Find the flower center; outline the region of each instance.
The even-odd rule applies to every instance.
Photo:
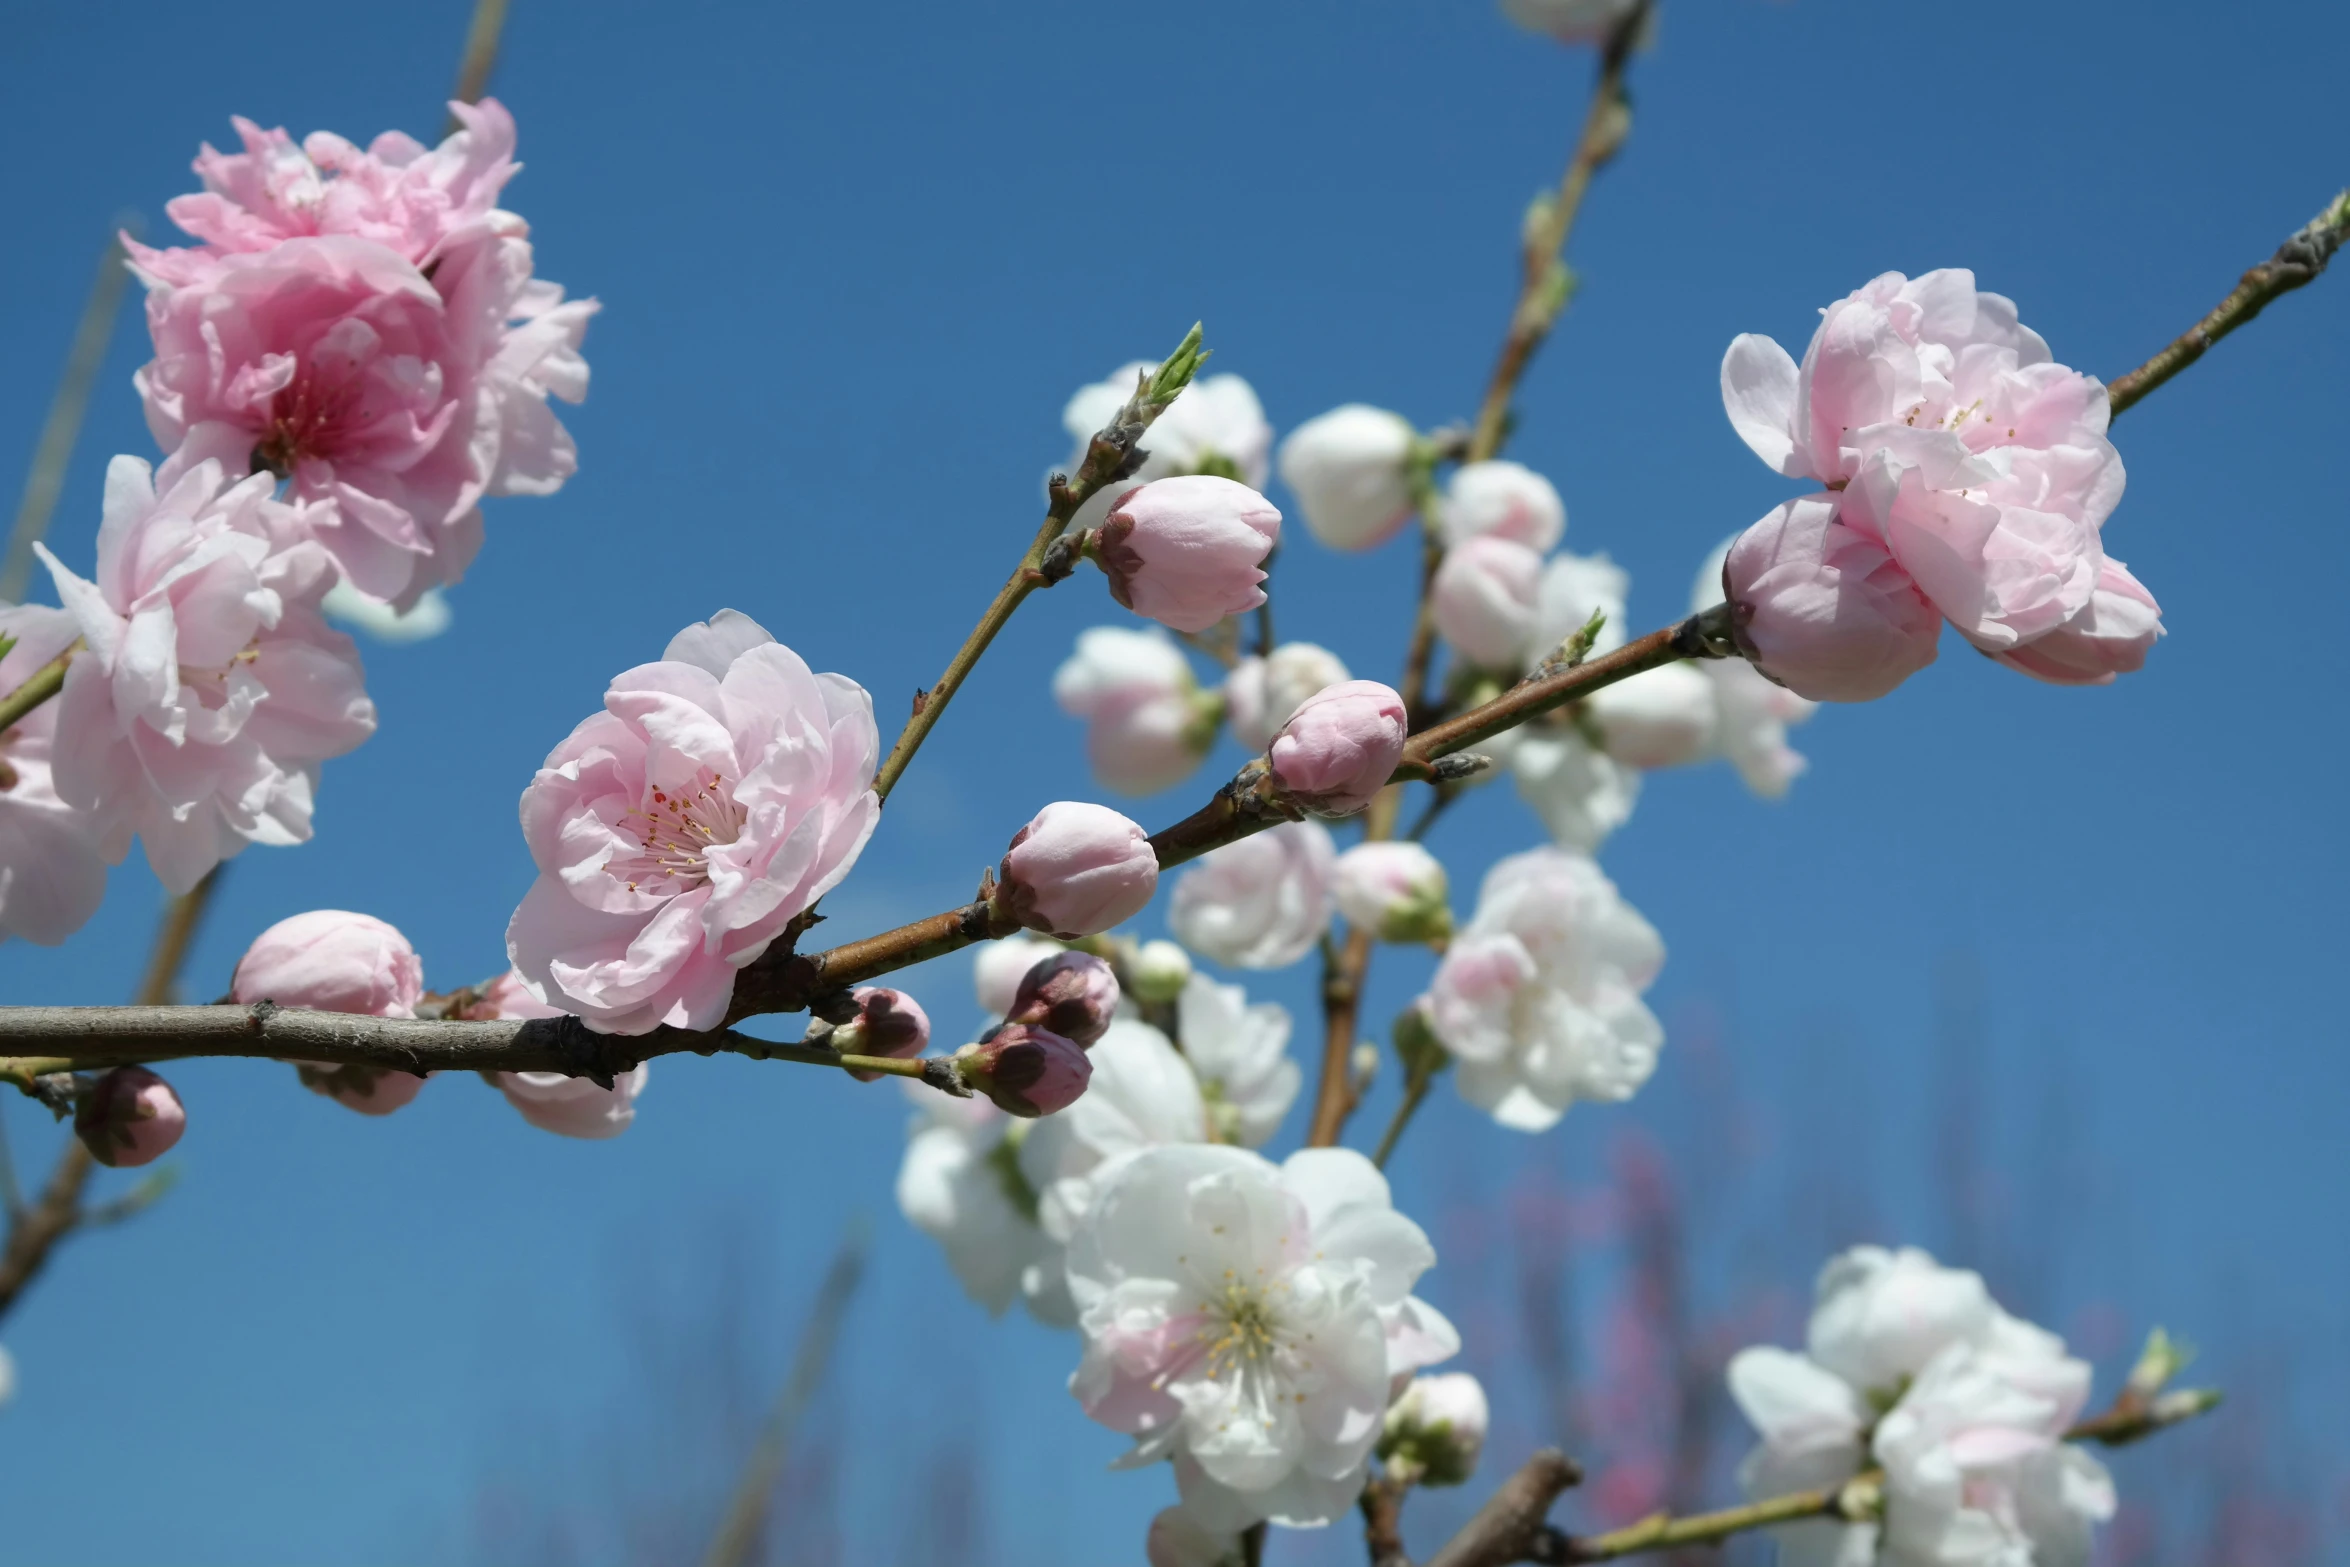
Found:
[[[1197,1335],[1205,1351],[1207,1376],[1221,1382],[1229,1372],[1244,1376],[1267,1365],[1279,1347],[1281,1324],[1274,1297],[1287,1286],[1245,1283],[1233,1270],[1226,1270],[1221,1289],[1205,1301],[1204,1320]]]
[[[633,892],[647,884],[678,894],[706,885],[709,879],[707,856],[711,848],[735,842],[749,814],[733,800],[724,777],[705,767],[697,770],[689,788],[674,792],[654,787],[642,807],[631,807],[619,825],[637,839],[637,852],[610,860],[608,869]]]

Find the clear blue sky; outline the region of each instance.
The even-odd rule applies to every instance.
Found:
[[[886,725],[936,670],[1030,533],[1068,392],[1206,322],[1217,368],[1249,377],[1278,428],[1355,399],[1435,424],[1471,413],[1506,312],[1519,210],[1555,174],[1580,113],[1590,62],[1508,28],[1483,0],[1198,0],[1185,6],[516,3],[496,90],[515,111],[541,273],[600,299],[578,477],[553,500],[499,502],[445,638],[368,654],[381,733],[327,773],[316,843],[238,860],[189,971],[207,995],[266,923],[313,905],[363,908],[405,928],[441,986],[494,973],[507,914],[531,878],[513,801],[547,747],[678,626],[730,603],[875,692]],[[2116,426],[2131,485],[2106,538],[2162,599],[2171,631],[2145,674],[2106,692],[2036,687],[1957,650],[1884,703],[1826,712],[1796,740],[1815,765],[1781,807],[1751,801],[1723,768],[1657,778],[1604,862],[1671,947],[1655,1000],[1678,1041],[1707,1018],[1752,1110],[1744,1204],[1759,1231],[1813,1233],[1805,1167],[1886,1237],[1933,1242],[1934,977],[1957,952],[1982,975],[1990,1048],[1980,1082],[2014,1227],[2055,1250],[2054,1321],[2095,1303],[2196,1337],[2219,1381],[2283,1370],[2303,1430],[2350,1397],[2339,1304],[2345,1296],[2342,705],[2331,647],[2350,556],[2339,457],[2350,397],[2350,275],[2296,294]],[[23,1389],[0,1417],[0,1468],[35,1482],[0,1534],[8,1559],[96,1564],[524,1560],[499,1520],[565,1518],[585,1562],[628,1552],[597,1520],[626,1503],[696,1538],[731,1451],[641,1440],[683,1396],[758,1406],[848,1214],[874,1215],[877,1260],[825,1407],[849,1555],[891,1558],[909,1536],[895,1474],[944,1450],[977,1451],[999,1560],[1131,1562],[1164,1480],[1102,1473],[1116,1447],[1061,1391],[1072,1344],[1018,1322],[991,1329],[889,1204],[904,1115],[897,1094],[784,1066],[660,1060],[636,1128],[612,1145],[540,1136],[473,1081],[440,1081],[388,1122],[350,1117],[254,1062],[186,1066],[182,1186],[138,1224],[76,1242],[5,1327]],[[1818,307],[1882,270],[1970,265],[2077,367],[2119,374],[2187,325],[2350,176],[2337,106],[2350,19],[2330,4],[1991,0],[1961,9],[1855,0],[1668,0],[1626,153],[1595,190],[1572,255],[1586,287],[1527,383],[1514,453],[1559,482],[1575,550],[1606,549],[1631,570],[1639,629],[1679,613],[1695,561],[1788,492],[1728,430],[1715,384],[1722,348],[1745,329],[1800,347]],[[436,132],[468,5],[191,7],[94,0],[16,16],[0,77],[12,224],[0,267],[0,489],[22,470],[110,214],[160,211],[232,112],[295,130]],[[956,902],[1039,801],[1093,791],[1045,681],[1079,629],[1121,616],[1088,573],[1023,612],[902,790],[827,929],[851,935]],[[1665,1117],[1699,1058],[1671,1044],[1650,1100],[1576,1113],[1543,1140],[1491,1131],[1444,1093],[1398,1165],[1400,1195],[1450,1248],[1511,1246],[1453,1223],[1534,1167],[1593,1177],[1622,1129]],[[1406,552],[1340,560],[1300,539],[1280,569],[1281,624],[1387,676],[1409,590]],[[146,946],[159,894],[135,865],[73,946],[0,949],[0,996],[22,1002],[120,1000]],[[105,456],[152,450],[128,383],[145,338],[127,313],[52,535],[67,562],[88,561]],[[1462,889],[1537,829],[1497,790],[1438,834]],[[965,965],[947,961],[909,985],[952,1028],[970,1016]],[[1424,978],[1425,962],[1384,959],[1368,1015],[1387,1018]],[[1423,1293],[1470,1320],[1478,1274],[1440,1264]],[[29,1170],[54,1136],[15,1102],[1,1112]],[[1762,1273],[1802,1290],[1817,1250],[1779,1244]],[[2148,1451],[2124,1483],[2160,1491],[2178,1473]],[[1357,1561],[1350,1530],[1286,1559]]]

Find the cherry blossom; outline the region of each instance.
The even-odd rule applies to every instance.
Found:
[[[548,757],[521,799],[522,829],[540,875],[507,927],[509,957],[534,995],[605,1032],[636,1034],[666,1024],[703,1030],[724,1018],[738,969],[759,957],[788,924],[847,875],[876,823],[879,806],[871,787],[880,748],[869,696],[845,676],[817,673],[748,617],[729,610],[679,632],[659,660],[615,676],[601,711],[584,720]]]
[[[1719,733],[1719,704],[1715,684],[1694,665],[1684,662],[1664,665],[1603,688],[1586,700],[1583,707],[1608,756],[1630,767],[1650,769],[1689,765],[1714,753]]]
[[[412,1018],[423,993],[422,962],[407,939],[397,928],[365,914],[319,909],[290,917],[262,931],[239,962],[232,979],[232,997],[243,1006],[261,1003],[379,1017]],[[389,1115],[415,1100],[428,1075],[365,1065],[295,1061],[298,1078],[304,1086],[364,1115]]]
[[[1313,948],[1328,925],[1331,910],[1329,884],[1337,852],[1327,829],[1311,820],[1285,823],[1210,852],[1178,879],[1167,918],[1178,940],[1190,949],[1232,967],[1264,969],[1287,967]]]
[[[997,901],[1024,925],[1068,939],[1101,933],[1142,911],[1155,891],[1159,867],[1147,834],[1137,823],[1108,808],[1084,802],[1062,801],[1047,805],[1014,837],[999,866]]]
[[[634,1120],[636,1099],[641,1095],[649,1074],[649,1063],[640,1062],[628,1071],[615,1073],[611,1089],[603,1088],[591,1079],[550,1072],[507,1072],[498,1074],[498,1087],[511,1106],[531,1125],[546,1132],[577,1139],[598,1140],[619,1136]]]
[[[1542,555],[1556,547],[1566,528],[1566,509],[1556,489],[1547,478],[1519,464],[1504,459],[1463,463],[1451,477],[1440,508],[1439,525],[1446,545],[1455,547],[1474,537],[1493,536],[1512,540]]]
[[[1190,775],[1213,746],[1220,703],[1200,692],[1184,654],[1162,630],[1095,627],[1080,634],[1073,654],[1054,674],[1053,695],[1063,711],[1088,722],[1087,753],[1095,776],[1106,786],[1121,793],[1144,796],[1171,787]]]
[[[1536,550],[1499,534],[1480,534],[1447,550],[1432,585],[1431,610],[1438,631],[1461,658],[1484,670],[1515,670],[1523,661],[1538,620],[1537,598],[1544,565]]]
[[[1144,438],[1145,458],[1131,478],[1144,481],[1179,475],[1219,474],[1261,491],[1267,479],[1274,433],[1250,384],[1237,374],[1196,377],[1153,422]],[[1133,362],[1075,393],[1064,409],[1063,424],[1075,445],[1067,467],[1073,473],[1082,463],[1092,437],[1114,418],[1133,394],[1139,377],[1157,370],[1155,363]],[[1097,527],[1117,494],[1114,489],[1091,496],[1075,517],[1073,528]]]
[[[1441,861],[1416,842],[1367,841],[1349,848],[1336,859],[1332,883],[1333,897],[1350,924],[1367,929],[1382,941],[1419,943],[1449,935],[1451,928],[1448,879]]]
[[[104,897],[106,874],[92,815],[69,807],[57,794],[52,775],[57,704],[46,703],[28,713],[0,737],[0,937],[17,937],[46,946],[57,945],[88,921]],[[70,613],[41,606],[0,606],[0,634],[14,641],[0,661],[0,692],[14,691],[72,644],[80,630]]]
[[[1578,1100],[1611,1102],[1630,1098],[1652,1073],[1663,1041],[1661,1027],[1640,998],[1663,963],[1663,942],[1586,855],[1545,847],[1505,858],[1487,874],[1475,914],[1451,943],[1430,987],[1431,1015],[1438,1037],[1457,1062],[1455,1081],[1463,1097],[1514,1130],[1544,1131]]]
[[[1164,938],[1141,943],[1128,966],[1134,998],[1141,1002],[1160,1004],[1176,1000],[1192,977],[1194,970],[1189,956],[1179,944]]]
[[[1716,702],[1715,744],[1752,792],[1766,799],[1780,799],[1809,763],[1786,743],[1788,729],[1811,718],[1819,705],[1768,679],[1743,658],[1704,660],[1695,666],[1714,686]],[[1724,602],[1723,567],[1735,537],[1719,546],[1701,567],[1691,596],[1691,613],[1701,613]]]
[[[318,614],[332,568],[316,546],[303,541],[263,475],[231,483],[218,462],[169,463],[157,474],[127,455],[109,464],[94,576],[82,579],[36,543],[88,650],[74,659],[58,700],[51,760],[54,790],[68,805],[93,814],[106,859],[119,862],[136,833],[159,880],[174,894],[189,891],[215,865],[253,843],[284,845],[307,841],[320,764],[357,746],[376,726],[354,645]]]
[[[1481,1384],[1469,1373],[1457,1372],[1416,1376],[1387,1413],[1378,1452],[1390,1476],[1420,1486],[1450,1486],[1464,1483],[1476,1467],[1490,1424],[1489,1404]]]
[[[1592,745],[1572,725],[1530,727],[1499,746],[1487,741],[1481,748],[1507,762],[1519,794],[1559,846],[1591,853],[1629,819],[1638,799],[1641,775]]]
[[[1402,698],[1394,689],[1373,681],[1347,681],[1318,692],[1300,705],[1275,736],[1267,754],[1273,782],[1291,801],[1320,816],[1342,817],[1363,812],[1386,786],[1402,759],[1409,726]]]
[[[74,1132],[95,1161],[111,1167],[138,1167],[152,1162],[175,1146],[184,1132],[187,1115],[176,1093],[165,1080],[141,1066],[124,1066],[111,1069],[83,1091],[75,1109]]]
[[[1278,460],[1281,477],[1296,496],[1309,531],[1325,546],[1344,551],[1375,549],[1402,528],[1416,508],[1409,473],[1418,434],[1401,416],[1362,404],[1348,404],[1305,422],[1282,442]]]
[[[1536,591],[1533,623],[1525,642],[1525,662],[1529,670],[1550,656],[1571,636],[1583,630],[1596,612],[1603,620],[1587,651],[1593,654],[1611,651],[1627,641],[1626,610],[1630,576],[1603,553],[1584,557],[1562,552],[1545,561]]]
[[[1302,1070],[1287,1052],[1293,1023],[1288,1010],[1277,1002],[1250,1003],[1242,986],[1221,984],[1196,973],[1185,983],[1177,1003],[1177,1025],[1187,1062],[1197,1078],[1206,1113],[1205,1139],[1258,1148],[1274,1136],[1302,1086]]]
[[[1038,1194],[1022,1174],[1019,1158],[1026,1137],[1046,1123],[1015,1120],[983,1098],[958,1099],[910,1082],[903,1086],[914,1107],[908,1143],[895,1186],[896,1201],[907,1220],[939,1243],[951,1270],[967,1294],[998,1316],[1013,1302],[1025,1298],[1040,1319],[1065,1325],[1075,1319],[1061,1275],[1061,1247],[1037,1226]]]
[[[1386,1181],[1363,1155],[1344,1149],[1306,1149],[1279,1166],[1243,1149],[1179,1145],[1140,1152],[1106,1180],[1068,1246],[1067,1271],[1086,1346],[1071,1389],[1093,1418],[1136,1439],[1124,1465],[1178,1457],[1255,1514],[1291,1524],[1325,1523],[1353,1504],[1381,1428],[1393,1380],[1456,1352],[1459,1336],[1410,1289],[1436,1258],[1419,1226],[1393,1210]]]
[[[2138,671],[2155,642],[2165,633],[2156,601],[2120,562],[2107,555],[2101,565],[2097,584],[2088,604],[2069,621],[2041,637],[1996,656],[2001,663],[2048,683],[2072,685],[2111,683],[2118,674]]]
[[[1278,645],[1269,656],[1248,655],[1237,662],[1225,681],[1226,714],[1232,733],[1242,746],[1260,754],[1268,749],[1279,730],[1309,697],[1351,678],[1346,666],[1330,651],[1313,643],[1292,642]]]
[[[1281,514],[1260,493],[1233,480],[1209,474],[1160,479],[1123,492],[1092,539],[1090,549],[1108,578],[1112,595],[1120,604],[1180,632],[1197,633],[1265,603],[1263,562],[1280,540]]]

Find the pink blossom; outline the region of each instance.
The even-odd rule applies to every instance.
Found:
[[[52,947],[80,928],[97,909],[105,889],[105,865],[97,847],[95,818],[67,805],[56,793],[51,771],[57,703],[43,703],[0,736],[0,937],[14,936]],[[12,692],[68,647],[80,633],[71,614],[42,606],[0,606],[0,635],[14,639],[14,645],[0,661],[0,692]]]
[[[193,166],[205,189],[171,199],[165,211],[180,228],[204,243],[192,248],[153,249],[124,237],[136,271],[152,283],[176,286],[200,280],[225,255],[265,251],[288,239],[343,234],[374,241],[421,268],[435,260],[451,237],[511,215],[497,212],[497,197],[514,172],[515,123],[495,98],[477,104],[449,103],[461,127],[432,150],[397,131],[382,133],[365,151],[332,132],[314,132],[298,146],[282,127],[268,131],[241,117],[232,119],[245,150],[224,155],[205,143]]]
[[[1441,505],[1441,526],[1446,544],[1456,546],[1474,537],[1489,535],[1509,539],[1542,554],[1557,546],[1566,527],[1566,508],[1555,487],[1544,475],[1505,459],[1465,463],[1454,472]]]
[[[1024,926],[1068,939],[1101,933],[1142,911],[1155,891],[1159,867],[1147,834],[1138,824],[1105,806],[1064,800],[1046,806],[1013,839],[1000,865],[997,899]]]
[[[608,1139],[620,1135],[634,1121],[634,1101],[642,1092],[649,1074],[649,1063],[640,1063],[626,1072],[615,1073],[611,1089],[603,1088],[591,1079],[553,1072],[507,1072],[497,1074],[497,1084],[510,1105],[533,1127],[556,1135],[587,1140]]]
[[[1330,885],[1337,907],[1353,925],[1373,932],[1381,941],[1424,942],[1448,936],[1451,930],[1448,877],[1442,863],[1420,844],[1406,841],[1365,841],[1337,856]]]
[[[1088,1049],[1099,1040],[1117,1014],[1121,999],[1121,986],[1110,964],[1092,954],[1073,950],[1056,953],[1033,966],[1021,980],[1006,1021],[1037,1024]]]
[[[185,1110],[174,1090],[162,1078],[139,1066],[120,1066],[108,1072],[82,1094],[75,1112],[75,1133],[96,1160],[111,1167],[134,1167],[149,1164],[179,1142],[185,1128]]]
[[[1318,691],[1350,679],[1349,671],[1336,655],[1314,643],[1283,643],[1266,656],[1246,655],[1233,666],[1224,684],[1225,715],[1235,740],[1254,753],[1267,751],[1275,734],[1304,701]]]
[[[356,747],[376,724],[355,646],[318,613],[333,571],[318,547],[302,541],[288,509],[271,500],[266,474],[230,484],[218,462],[170,462],[155,476],[140,459],[117,456],[108,469],[94,580],[81,579],[37,543],[88,650],[74,659],[56,707],[53,777],[60,799],[97,817],[107,860],[120,861],[134,832],[166,889],[184,894],[215,865],[253,842],[282,845],[307,841],[320,763]]]
[[[1176,938],[1191,949],[1234,968],[1271,969],[1289,966],[1312,949],[1329,926],[1336,849],[1328,829],[1315,820],[1287,822],[1207,853],[1177,881],[1168,920]]]
[[[1135,630],[1104,626],[1081,632],[1073,655],[1056,670],[1052,693],[1064,712],[1087,721],[1087,754],[1096,777],[1113,790],[1136,795],[1156,793],[1189,777],[1214,743],[1217,704],[1202,697],[1183,652],[1157,627]]]
[[[2107,556],[2102,563],[2098,582],[2089,602],[2071,620],[2031,642],[1997,655],[1999,661],[2035,678],[2055,684],[2110,684],[2117,674],[2138,671],[2152,645],[2164,634],[2158,604],[2119,561]]]
[[[1838,497],[1820,493],[1785,503],[1736,539],[1727,558],[1723,577],[1740,648],[1755,665],[1803,696],[1816,701],[1861,701],[1883,696],[1935,658],[1939,624],[1933,607],[1882,545],[1838,520]]]
[[[2102,383],[2053,362],[2045,342],[2020,323],[2012,301],[1976,290],[1972,273],[1954,268],[1910,279],[1888,272],[1828,309],[1800,367],[1774,342],[1751,334],[1734,340],[1722,367],[1725,406],[1742,439],[1779,472],[1821,482],[1840,533],[1810,526],[1773,542],[1794,607],[1733,596],[1742,614],[1791,614],[1809,626],[1789,665],[1758,636],[1761,666],[1805,696],[1842,701],[1883,693],[1924,662],[1915,648],[1932,626],[1888,638],[1865,628],[1872,615],[1851,613],[1843,579],[1866,579],[1868,597],[1891,598],[1902,580],[1979,648],[1997,655],[2024,646],[2073,620],[2088,604],[2102,571],[2099,527],[2121,497],[2126,475],[2105,431],[2110,411]],[[1882,564],[1850,549],[1845,534],[1876,551]]]
[[[1446,551],[1434,581],[1431,602],[1436,627],[1445,640],[1464,660],[1486,669],[1513,670],[1525,652],[1536,623],[1538,592],[1543,570],[1542,558],[1528,546],[1498,534],[1476,535]]]
[[[662,660],[627,670],[611,681],[603,707],[553,750],[520,801],[522,827],[540,875],[508,927],[508,954],[533,994],[603,1032],[637,1034],[665,1024],[703,1030],[723,1020],[738,970],[760,956],[788,923],[845,878],[877,821],[878,734],[868,694],[842,675],[818,674],[749,618],[728,609],[672,638]]]
[[[888,987],[861,987],[852,992],[857,1015],[833,1031],[830,1042],[842,1053],[901,1059],[919,1056],[929,1043],[931,1030],[926,1011],[910,994]],[[872,1081],[884,1074],[863,1070],[851,1070],[849,1075],[859,1081]]]
[[[1261,564],[1280,539],[1281,513],[1249,486],[1211,474],[1162,478],[1127,491],[1116,503],[1096,536],[1096,554],[1118,603],[1180,632],[1202,632],[1229,615],[1252,610],[1266,601]]]
[[[1269,758],[1274,782],[1294,800],[1316,813],[1339,818],[1365,810],[1389,780],[1402,758],[1409,725],[1401,696],[1391,688],[1372,681],[1348,681],[1321,690],[1300,705],[1271,743]]]
[[[256,938],[238,964],[231,985],[236,1000],[245,1006],[268,1000],[276,1005],[390,1018],[412,1017],[423,992],[422,962],[405,936],[390,924],[362,913],[317,909],[275,923]]]
[[[1065,1109],[1083,1094],[1092,1072],[1092,1063],[1085,1050],[1072,1041],[1039,1026],[1009,1022],[990,1030],[978,1043],[963,1047],[954,1058],[965,1082],[1007,1113],[1024,1118],[1043,1116]]]
[[[515,1019],[520,1020],[555,1018],[566,1015],[558,1008],[546,1005],[530,992],[527,983],[511,968],[479,991],[474,1003],[463,1012],[467,1018],[483,1020]]]

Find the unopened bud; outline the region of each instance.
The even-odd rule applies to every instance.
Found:
[[[1191,959],[1183,947],[1170,940],[1158,939],[1141,944],[1130,965],[1129,973],[1135,998],[1147,1004],[1172,1004],[1181,994],[1194,971]]]
[[[1332,884],[1333,897],[1350,923],[1367,930],[1384,942],[1423,943],[1448,939],[1452,929],[1446,872],[1440,861],[1418,843],[1379,841],[1359,844],[1343,853],[1336,862]]]
[[[2151,1332],[2139,1358],[2128,1377],[2127,1394],[2143,1400],[2151,1400],[2191,1361],[2194,1352],[2191,1346],[2172,1340],[2163,1328],[2157,1327]]]
[[[1424,994],[1394,1020],[1392,1036],[1394,1047],[1408,1074],[1417,1077],[1431,1076],[1449,1065],[1451,1057],[1438,1036],[1434,1027],[1431,999]]]
[[[829,1042],[843,1054],[907,1059],[920,1054],[930,1041],[930,1023],[924,1010],[909,994],[886,987],[861,987],[851,993],[857,1009],[851,1020],[833,1031]],[[882,1074],[851,1068],[849,1075],[860,1081],[872,1081]]]
[[[141,1067],[125,1066],[112,1069],[82,1093],[75,1114],[75,1132],[93,1157],[111,1167],[134,1167],[150,1163],[175,1145],[184,1131],[186,1112],[174,1090],[159,1076]]]
[[[1488,1400],[1476,1378],[1464,1372],[1416,1377],[1388,1412],[1378,1451],[1392,1478],[1429,1487],[1464,1484],[1475,1469],[1489,1425]]]
[[[964,1046],[953,1058],[965,1084],[1011,1115],[1028,1118],[1051,1114],[1074,1102],[1084,1092],[1093,1067],[1083,1048],[1064,1037],[1033,1025],[1012,1023],[991,1030],[977,1043]]]
[[[1204,632],[1229,615],[1245,613],[1265,603],[1263,562],[1279,540],[1281,515],[1260,493],[1231,479],[1197,474],[1158,479],[1130,489],[1120,497],[1093,541],[1093,553],[1110,581],[1111,594],[1122,605],[1182,633]]]
[[[391,1114],[412,1102],[421,1090],[426,1077],[416,1073],[361,1064],[338,1064],[294,1061],[302,1085],[363,1115],[380,1116]]]
[[[1088,1049],[1099,1039],[1115,1017],[1122,993],[1111,964],[1088,952],[1067,951],[1052,956],[1033,966],[1022,980],[1006,1020],[1011,1023],[1036,1025]]]
[[[1021,925],[1069,939],[1106,931],[1143,910],[1155,890],[1159,866],[1147,833],[1137,823],[1106,807],[1084,802],[1062,801],[1046,805],[1013,839],[1000,865],[996,903]]]

